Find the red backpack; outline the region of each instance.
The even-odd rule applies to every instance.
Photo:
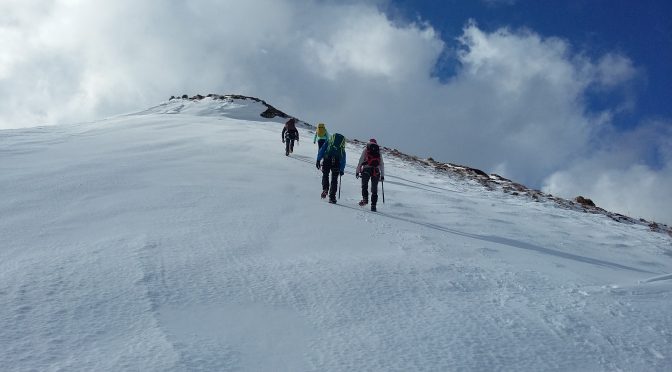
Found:
[[[366,147],[366,152],[365,165],[373,167],[379,167],[381,159],[379,146],[375,143],[369,143]]]

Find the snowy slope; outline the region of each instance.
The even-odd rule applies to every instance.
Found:
[[[325,371],[392,370],[668,371],[672,369],[672,241],[668,235],[651,232],[646,226],[619,223],[604,216],[564,209],[549,201],[535,202],[507,194],[488,192],[477,182],[450,177],[396,158],[386,158],[385,202],[375,214],[355,206],[360,197],[352,166],[362,148],[352,144],[347,148],[350,161],[338,206],[320,200],[320,174],[314,167],[315,148],[310,131],[301,129],[301,142],[290,157],[285,157],[280,135],[282,119],[260,119],[258,103],[236,100],[226,103],[206,99],[199,103],[171,101],[144,112],[86,124],[0,131],[0,369],[8,371],[47,370],[176,370]]]

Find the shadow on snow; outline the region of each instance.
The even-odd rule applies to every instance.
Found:
[[[370,212],[357,207],[340,204],[335,204],[339,206],[361,212],[366,212],[432,229],[439,231],[461,236],[488,242],[526,250],[562,258],[579,262],[615,269],[627,270],[641,273],[652,274],[656,273],[640,269],[603,260],[582,256],[553,249],[543,247],[533,244],[517,240],[498,236],[484,235],[463,232],[438,225],[430,223],[418,221],[382,212]],[[439,191],[426,188],[431,187],[445,191],[449,190],[408,180],[394,176],[388,176],[394,178],[422,186],[412,185],[393,181],[388,183],[422,190],[435,193],[439,193]],[[304,162],[314,164],[312,158],[300,155],[295,155],[291,158]],[[347,171],[347,175],[355,173]]]

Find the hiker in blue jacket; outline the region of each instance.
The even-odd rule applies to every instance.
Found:
[[[344,136],[336,132],[326,141],[320,149],[317,155],[316,168],[322,170],[322,190],[321,198],[325,198],[329,194],[329,203],[336,203],[336,191],[338,187],[338,177],[344,174],[346,163],[346,157],[345,146],[346,140]],[[329,182],[329,172],[331,172],[331,182]],[[323,160],[322,164],[319,163]]]

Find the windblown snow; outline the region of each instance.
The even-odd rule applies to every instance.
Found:
[[[349,161],[337,206],[320,199],[320,172],[314,167],[316,148],[310,129],[300,129],[301,139],[293,154],[286,158],[280,136],[282,119],[261,119],[263,105],[250,100],[172,100],[141,113],[89,123],[0,131],[0,369],[4,371],[188,371],[450,371],[454,370],[557,371],[671,371],[672,362],[672,238],[639,225],[619,223],[601,215],[559,208],[552,202],[538,202],[486,190],[477,183],[440,174],[393,157],[386,157],[385,201],[375,214],[356,205],[361,191],[352,169],[362,146],[348,144]],[[326,123],[330,132],[339,132],[338,123]]]

